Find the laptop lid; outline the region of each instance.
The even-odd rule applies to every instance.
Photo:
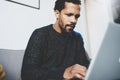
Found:
[[[103,39],[102,43],[98,52],[92,59],[90,65],[88,69],[87,74],[85,78],[85,80],[120,80],[120,25],[116,24],[110,23],[108,26],[107,30]]]

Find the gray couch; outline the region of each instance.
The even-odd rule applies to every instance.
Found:
[[[0,49],[0,64],[4,65],[3,66],[3,68],[6,74],[6,76],[5,80],[21,80],[20,74],[21,74],[22,61],[23,61],[24,50],[12,50],[4,49]]]

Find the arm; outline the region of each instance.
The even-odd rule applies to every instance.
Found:
[[[84,66],[87,68],[89,67],[90,61],[89,57],[85,50],[84,45],[83,39],[81,35],[80,35],[78,39],[78,45],[77,50],[76,63]]]
[[[22,80],[46,80],[52,78],[52,79],[55,78],[61,77],[63,73],[63,69],[59,68],[60,69],[56,68],[49,68],[49,69],[43,66],[44,62],[43,63],[44,54],[46,50],[46,42],[45,42],[47,38],[46,37],[47,34],[43,31],[44,32],[40,31],[34,31],[28,43],[25,53],[23,61],[22,69],[21,74]]]
[[[76,59],[76,64],[71,66],[67,68],[66,69],[63,76],[65,79],[65,80],[69,80],[73,79],[73,80],[75,79],[73,78],[78,78],[74,80],[85,79],[84,78],[86,74],[87,70],[87,69],[89,65],[89,58],[85,51],[84,46],[83,40],[81,36],[79,34],[79,37],[77,37],[77,42],[76,40],[77,44],[77,46],[76,50],[77,48],[76,52],[76,56],[75,61]]]

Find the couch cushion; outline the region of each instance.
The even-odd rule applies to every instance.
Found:
[[[20,80],[21,69],[22,63],[24,52],[24,50],[12,50],[4,49],[0,49],[0,64],[4,65],[3,66],[3,68],[6,74],[6,79],[4,80]]]

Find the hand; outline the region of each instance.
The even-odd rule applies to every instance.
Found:
[[[65,80],[69,80],[73,78],[84,79],[85,76],[87,71],[87,68],[81,65],[77,64],[74,65],[67,68],[66,69],[63,76],[65,79]]]

